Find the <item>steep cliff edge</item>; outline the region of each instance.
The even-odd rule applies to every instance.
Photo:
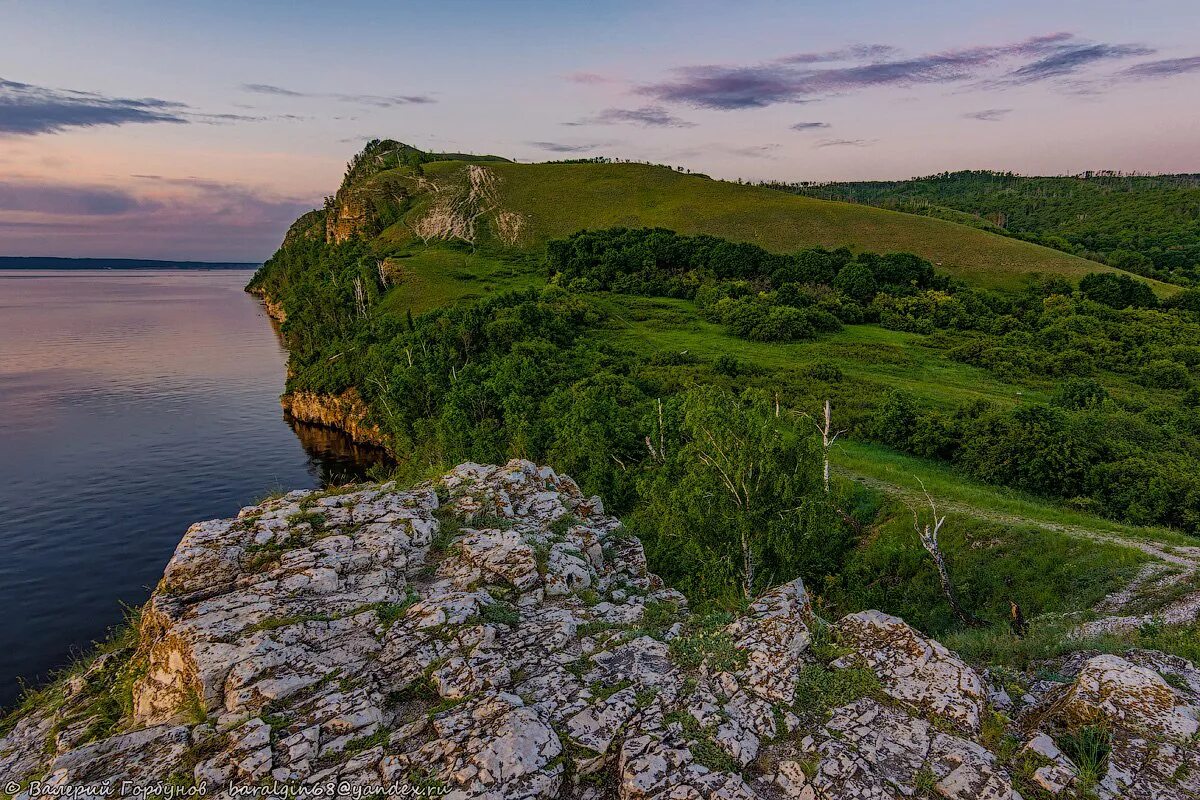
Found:
[[[1189,798],[1200,794],[1200,671],[1186,661],[1152,652],[1077,654],[1025,675],[982,673],[896,618],[866,610],[829,625],[816,618],[800,580],[774,588],[735,619],[689,615],[680,596],[647,571],[641,544],[569,479],[524,461],[499,467],[465,464],[439,479],[406,491],[389,484],[290,494],[243,510],[237,518],[199,523],[187,531],[141,618],[137,635],[49,689],[0,727],[0,772],[8,794],[28,798],[31,779],[62,787],[162,781],[227,797],[235,786],[334,787],[330,795],[351,796],[362,787],[418,787],[434,796],[504,798],[1014,798],[1022,797]]]
[[[345,433],[356,443],[385,448],[387,442],[383,432],[376,426],[368,421],[370,410],[355,389],[349,389],[339,395],[323,395],[310,392],[298,391],[286,393],[281,398],[281,403],[286,413],[300,421],[336,429]]]

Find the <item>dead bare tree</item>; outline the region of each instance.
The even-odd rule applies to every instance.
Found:
[[[848,431],[845,429],[833,430],[832,422],[831,401],[826,399],[823,409],[823,419],[819,421],[805,414],[813,423],[822,438],[823,464],[823,484],[826,495],[830,492],[831,480],[831,470],[830,451],[837,438]]]
[[[354,282],[355,300],[359,316],[366,316],[366,311],[367,299],[365,289],[362,281],[361,276],[356,276]]]
[[[942,591],[953,613],[965,625],[971,627],[980,627],[983,623],[964,609],[959,603],[950,578],[944,556],[940,548],[939,539],[940,531],[946,519],[945,515],[940,515],[935,502],[921,479],[916,478],[931,509],[932,521],[923,523],[916,507],[909,505],[914,521],[914,528],[923,546],[934,561]]]
[[[645,436],[645,443],[652,458],[661,463],[665,463],[666,459],[665,440],[665,426],[663,414],[663,405],[660,397],[657,401],[658,433],[658,444],[656,448],[650,435]]]

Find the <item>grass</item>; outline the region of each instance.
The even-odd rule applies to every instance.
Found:
[[[1109,754],[1111,750],[1111,734],[1106,727],[1099,725],[1087,725],[1076,731],[1067,733],[1059,738],[1058,743],[1064,754],[1071,758],[1078,768],[1081,787],[1085,791],[1096,785],[1106,774]]]
[[[1004,624],[982,629],[959,630],[940,637],[943,644],[973,663],[1023,670],[1033,664],[1073,652],[1092,651],[1121,655],[1132,649],[1158,650],[1195,662],[1200,661],[1200,620],[1178,625],[1149,624],[1131,632],[1083,638],[1069,636],[1072,621],[1061,618],[1050,618],[1032,622],[1025,637],[1016,638]],[[1164,674],[1164,680],[1170,682],[1173,678]]]
[[[665,715],[665,722],[678,724],[682,729],[684,735],[688,740],[688,745],[697,763],[713,771],[736,773],[740,772],[740,764],[721,748],[714,739],[714,730],[703,728],[691,714],[685,711],[674,711]]]
[[[1007,624],[1012,600],[1021,606],[1027,618],[1081,611],[1091,608],[1105,596],[1125,585],[1149,557],[1141,552],[1111,544],[1103,544],[1028,525],[1013,525],[982,520],[961,514],[948,514],[940,540],[960,602],[972,613],[985,620]],[[959,627],[943,596],[932,560],[921,546],[913,529],[911,512],[899,502],[885,506],[872,534],[853,552],[839,575],[827,579],[822,593],[840,612],[875,608],[898,616],[920,629],[936,636]]]
[[[516,607],[509,603],[497,601],[483,606],[480,611],[480,617],[484,622],[509,626],[517,626],[520,621],[520,614]]]
[[[804,665],[798,676],[793,710],[802,718],[812,723],[823,722],[826,714],[836,708],[846,705],[864,697],[876,696],[882,691],[877,676],[869,669],[857,667],[841,669],[832,669],[819,665]]]
[[[683,634],[671,640],[668,652],[677,665],[686,670],[698,669],[706,661],[711,672],[732,672],[746,664],[747,654],[737,648],[734,638],[722,629],[732,621],[732,616],[725,613],[715,613],[689,619]]]
[[[630,164],[496,164],[487,166],[500,178],[500,206],[524,216],[531,246],[585,228],[659,226],[685,234],[705,233],[754,243],[772,251],[785,252],[816,245],[882,252],[903,251],[923,255],[945,272],[985,287],[1010,288],[1019,285],[1025,275],[1034,272],[1057,274],[1076,280],[1089,272],[1107,270],[1100,264],[1053,250],[946,221],[844,203],[816,200],[768,189],[706,179],[660,167]],[[451,172],[457,165],[447,164],[440,168]]]
[[[1018,517],[1029,525],[1048,528],[1068,526],[1133,540],[1145,540],[1172,545],[1195,545],[1195,538],[1163,528],[1133,526],[1063,507],[1052,502],[1014,490],[981,483],[962,476],[950,466],[899,453],[882,446],[851,440],[841,440],[834,450],[834,464],[838,471],[850,477],[858,476],[919,491],[918,477],[923,481],[930,494],[942,502],[959,504],[985,510],[990,514]]]
[[[835,363],[848,383],[874,382],[886,388],[910,391],[932,406],[950,409],[968,401],[985,400],[1010,407],[1024,401],[1047,400],[1050,392],[1005,383],[982,369],[953,361],[919,334],[888,330],[875,325],[851,325],[836,333],[805,342],[779,343],[756,342],[737,337],[718,324],[701,320],[691,301],[606,294],[592,295],[609,316],[609,327],[599,335],[642,355],[660,352],[686,353],[707,362],[725,354],[763,372],[803,374],[816,364]]]
[[[407,593],[404,602],[385,602],[379,603],[374,606],[380,625],[386,630],[402,618],[408,610],[419,601],[420,596],[410,588]]]
[[[410,310],[415,315],[437,308],[476,300],[506,291],[540,286],[545,283],[545,269],[525,258],[470,252],[447,245],[437,245],[424,248],[414,248],[391,262],[400,265],[402,277],[400,283],[389,290],[383,299],[383,307],[392,313],[403,315]]]

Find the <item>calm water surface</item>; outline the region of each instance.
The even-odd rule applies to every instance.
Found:
[[[288,425],[279,408],[286,354],[259,304],[241,290],[251,273],[240,271],[104,271],[78,272],[0,271],[0,708],[16,699],[19,679],[37,680],[101,637],[122,618],[122,606],[144,603],[186,527],[193,521],[228,516],[272,489],[307,487],[357,477],[380,456],[326,430]]]

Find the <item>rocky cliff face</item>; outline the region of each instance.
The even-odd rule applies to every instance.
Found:
[[[330,796],[354,796],[355,787],[421,787],[422,792],[459,798],[806,798],[1003,798],[1094,795],[1104,798],[1190,798],[1200,796],[1200,672],[1185,661],[1155,653],[1078,654],[1027,675],[982,673],[894,617],[868,610],[828,625],[815,617],[800,580],[775,588],[732,621],[689,615],[680,596],[647,571],[642,545],[569,479],[524,461],[499,467],[465,464],[437,481],[405,491],[387,483],[335,492],[297,492],[242,510],[237,519],[197,523],[186,533],[142,616],[135,644],[105,654],[13,721],[0,741],[0,776],[18,782],[5,791],[26,798],[28,781],[90,786],[163,780],[226,797],[232,785],[334,786]]]
[[[345,185],[338,191],[325,217],[325,241],[332,244],[342,243],[356,236],[372,237],[381,232],[386,224],[385,211],[390,209],[396,214],[405,208],[409,197],[407,185],[401,179],[379,176],[374,179]]]
[[[271,319],[280,324],[286,322],[286,311],[281,303],[272,299],[263,289],[252,289],[248,292],[258,298],[262,302],[264,310]]]
[[[322,395],[310,392],[291,392],[282,396],[281,403],[286,413],[298,420],[343,431],[355,442],[371,446],[382,447],[386,445],[386,439],[380,429],[368,421],[369,409],[356,390],[350,389],[339,395]]]

